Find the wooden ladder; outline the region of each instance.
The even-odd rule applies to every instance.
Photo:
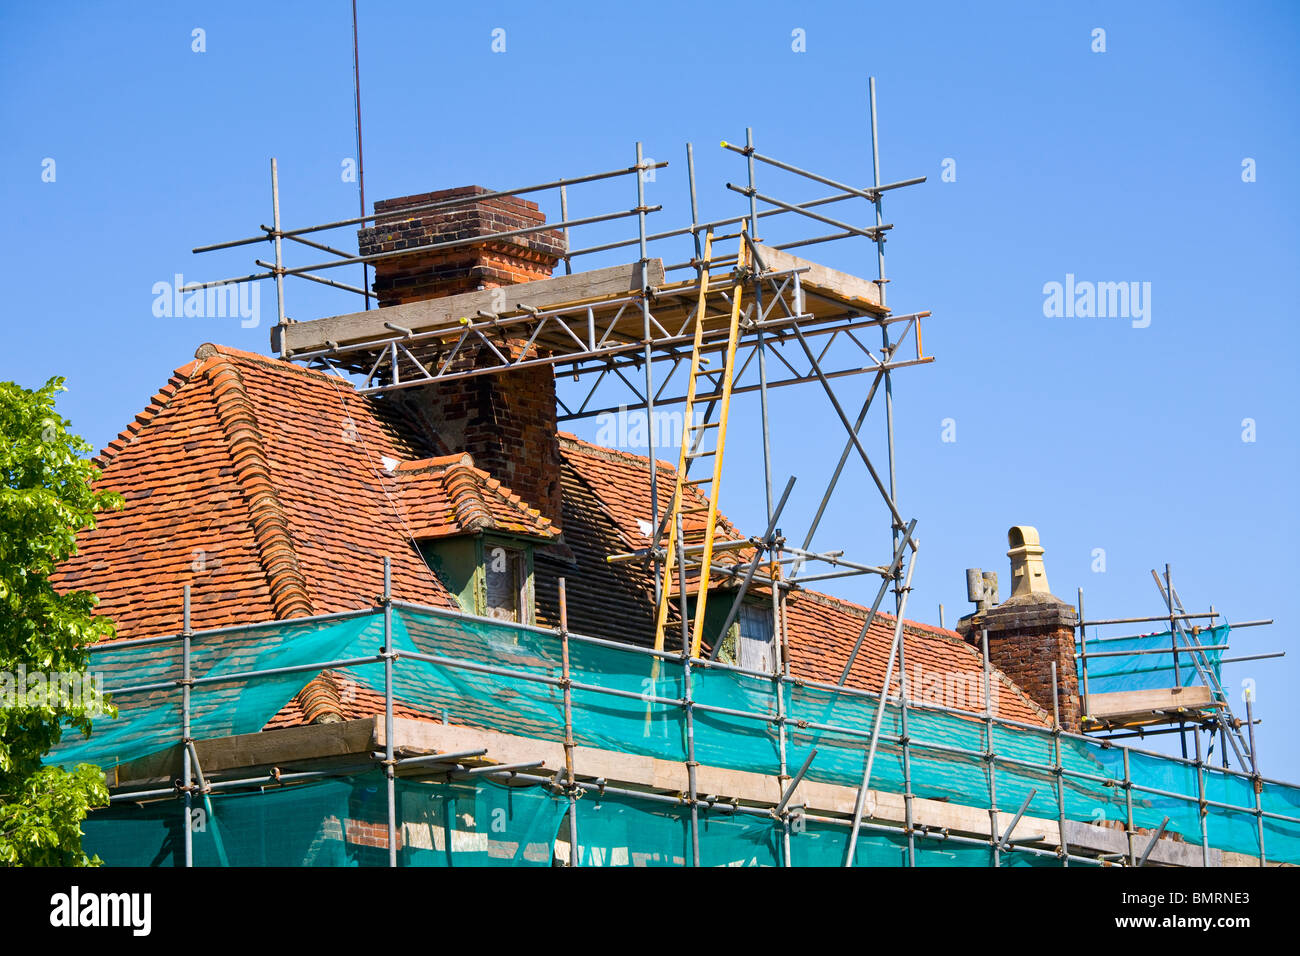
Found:
[[[747,277],[749,258],[748,242],[742,226],[737,264],[733,273],[729,327],[721,380],[720,407],[716,421],[696,424],[695,419],[697,384],[706,374],[702,347],[713,234],[706,234],[686,399],[681,447],[672,502],[661,528],[668,538],[657,610],[654,649],[664,650],[669,604],[678,560],[688,567],[699,567],[698,591],[691,638],[691,657],[699,657],[702,640],[718,513],[719,498],[735,361],[740,329],[742,291]],[[702,513],[706,516],[705,526],[698,539],[678,553],[677,527],[681,516]],[[712,477],[688,480],[690,464],[702,458],[713,458]],[[708,504],[684,507],[686,486],[707,489]],[[704,437],[716,430],[714,448],[706,450],[702,448]],[[683,594],[681,612],[684,617],[688,611]]]

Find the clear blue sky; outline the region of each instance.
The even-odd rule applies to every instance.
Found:
[[[367,194],[372,199],[471,183],[497,188],[628,165],[638,138],[649,157],[672,162],[646,190],[666,207],[652,229],[687,221],[684,143],[695,142],[705,217],[744,211],[723,182],[744,180],[743,163],[716,145],[753,127],[760,150],[854,183],[871,181],[866,76],[878,76],[884,180],[927,174],[929,183],[888,197],[890,302],[898,311],[932,310],[924,343],[937,362],[895,376],[899,501],[923,542],[909,615],[932,621],[965,613],[964,568],[996,569],[1009,593],[1005,529],[1020,522],[1040,528],[1052,590],[1071,602],[1082,585],[1090,614],[1124,616],[1160,611],[1148,570],[1170,561],[1182,598],[1197,610],[1211,603],[1235,620],[1274,616],[1278,624],[1235,634],[1231,655],[1290,649],[1296,614],[1297,333],[1291,283],[1297,275],[1300,14],[1292,3],[998,4],[385,4],[360,2]],[[231,318],[155,318],[153,284],[252,272],[250,250],[195,258],[191,246],[250,234],[270,220],[269,157],[278,156],[287,225],[354,216],[358,200],[340,165],[354,154],[349,3],[15,4],[0,10],[1,201],[10,223],[0,240],[6,286],[0,376],[32,387],[57,374],[69,378],[62,410],[97,448],[111,439],[204,340],[267,352],[274,293],[262,288],[262,325],[247,329]],[[783,530],[800,538],[843,438],[822,393],[810,387],[774,393],[773,438],[778,486],[791,471],[800,481]],[[1266,774],[1300,780],[1299,659],[1229,666],[1224,683],[1257,682],[1261,765]],[[1045,317],[1043,285],[1066,278],[1151,283],[1151,320]],[[852,470],[816,545],[883,562],[887,530],[860,467]],[[761,518],[754,403],[741,403],[724,508],[753,529]],[[303,320],[353,309],[346,295],[299,282],[288,287],[288,314]],[[634,205],[630,179],[574,193],[575,217]],[[842,242],[804,254],[874,278],[873,248]],[[760,168],[760,187],[796,200],[827,192]],[[838,383],[846,406],[859,404],[866,377]],[[869,601],[864,580],[837,590]],[[1242,182],[1243,159],[1255,160],[1257,181]],[[505,53],[492,52],[493,29],[505,29]],[[1106,52],[1092,52],[1094,28],[1105,29]],[[1094,548],[1106,550],[1105,573],[1092,570]],[[205,30],[206,52],[192,51],[194,28]],[[956,442],[941,441],[946,418],[956,421]],[[1242,441],[1244,418],[1255,420],[1256,441]],[[941,181],[944,160],[955,161],[956,182]],[[804,30],[806,53],[792,50],[792,31]],[[840,214],[866,223],[868,210],[844,208]],[[53,183],[41,180],[46,158],[55,160]]]

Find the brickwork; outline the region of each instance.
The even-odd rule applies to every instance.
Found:
[[[559,230],[545,230],[509,238],[392,258],[376,262],[373,289],[383,306],[513,284],[548,277],[565,250]],[[490,192],[481,186],[470,186],[379,201],[375,205],[375,214],[394,213],[393,218],[379,219],[374,226],[358,231],[359,248],[362,255],[397,251],[544,225],[546,219],[535,203],[514,197],[499,197],[433,211],[401,216],[402,209]]]
[[[1049,594],[1029,594],[1010,599],[1005,603],[963,619],[956,630],[973,646],[980,648],[982,630],[987,628],[990,661],[1048,713],[1052,714],[1054,697],[1058,686],[1061,725],[1067,730],[1080,733],[1082,717],[1078,675],[1074,657],[1075,609]],[[1053,661],[1057,667],[1057,685],[1053,685],[1051,671]]]
[[[547,366],[433,384],[403,397],[420,403],[423,418],[431,423],[448,453],[469,452],[476,466],[490,473],[561,528],[561,457],[557,435],[554,372]],[[431,252],[418,252],[376,262],[373,288],[383,306],[445,296],[547,278],[564,252],[564,241],[558,230],[545,230],[514,237]],[[400,250],[543,225],[547,219],[535,203],[514,197],[495,197],[435,211],[385,219],[357,234],[362,255]],[[484,187],[470,186],[376,202],[376,215],[455,198],[488,194]],[[460,355],[453,366],[466,369],[499,364],[486,347]],[[522,342],[495,343],[503,354],[518,355]]]

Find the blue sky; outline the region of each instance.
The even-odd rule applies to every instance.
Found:
[[[1053,592],[1071,602],[1082,585],[1090,614],[1127,617],[1161,610],[1148,570],[1171,562],[1178,591],[1193,610],[1212,603],[1232,620],[1275,617],[1277,624],[1234,634],[1231,655],[1290,649],[1296,614],[1297,335],[1290,292],[1300,259],[1297,91],[1300,17],[1292,4],[735,4],[383,4],[359,3],[368,199],[473,183],[499,188],[630,165],[638,139],[649,157],[672,163],[646,185],[656,230],[688,222],[684,143],[694,142],[705,218],[745,211],[723,183],[744,181],[743,161],[717,147],[753,126],[758,150],[857,184],[871,181],[866,76],[877,76],[883,179],[928,175],[927,184],[888,196],[890,303],[898,311],[932,310],[923,341],[935,364],[898,372],[894,382],[900,505],[922,544],[908,615],[936,622],[941,601],[950,624],[965,611],[964,568],[997,569],[1007,596],[1006,528],[1021,523],[1039,527]],[[0,238],[7,288],[0,376],[32,387],[57,374],[69,379],[62,411],[97,448],[111,439],[204,340],[267,352],[274,293],[264,286],[259,327],[242,329],[237,318],[155,318],[153,284],[246,274],[267,248],[193,257],[192,246],[251,234],[270,220],[269,157],[278,157],[286,225],[355,216],[357,193],[340,171],[354,153],[350,6],[331,3],[53,3],[0,9],[1,201],[11,223]],[[812,386],[774,393],[772,427],[778,486],[793,472],[799,481],[782,530],[801,538],[844,437],[823,394]],[[1257,682],[1261,770],[1300,780],[1298,660],[1229,665],[1224,683]],[[874,563],[886,560],[887,527],[860,467],[851,469],[815,544]],[[1071,274],[1081,281],[1150,283],[1150,320],[1045,317],[1043,286]],[[756,404],[738,403],[724,508],[751,528],[762,519]],[[291,282],[286,310],[300,320],[352,310],[345,294]],[[633,206],[633,184],[626,179],[573,193],[571,211],[577,217]],[[874,249],[861,240],[805,249],[808,257],[874,279]],[[828,190],[761,167],[759,187],[789,199],[812,199]],[[845,406],[858,406],[866,377],[836,384]],[[763,237],[809,236],[812,225],[787,224]],[[866,223],[870,210],[843,206],[834,214]],[[836,590],[869,602],[866,580]],[[591,230],[590,238],[627,234],[623,226]],[[1105,29],[1105,52],[1092,52],[1094,29]],[[495,28],[505,30],[505,52],[491,50]],[[942,441],[944,419],[955,421],[956,441]],[[629,260],[632,253],[613,253],[589,266]],[[1243,441],[1243,419],[1255,421],[1255,441]],[[204,30],[205,52],[192,50],[194,29]],[[1254,159],[1255,182],[1242,181],[1245,159]],[[880,451],[878,409],[868,447]],[[320,260],[291,249],[295,265]]]

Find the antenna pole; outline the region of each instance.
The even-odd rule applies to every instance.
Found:
[[[355,129],[356,135],[359,196],[359,216],[366,216],[366,206],[364,188],[364,166],[362,144],[362,130],[359,67],[359,55],[356,0],[352,0],[352,29],[353,35],[354,71]],[[368,264],[363,263],[363,283],[362,287],[365,291],[366,310],[370,309],[371,301]]]

